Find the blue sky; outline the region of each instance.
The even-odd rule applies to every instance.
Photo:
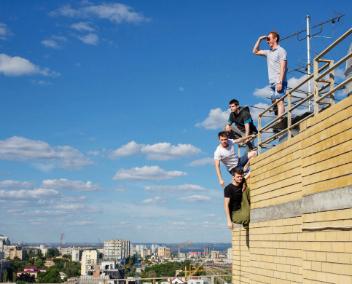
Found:
[[[313,25],[341,13],[347,13],[340,24],[324,26],[323,37],[313,38],[312,49],[316,54],[351,26],[351,1],[319,1],[321,9],[316,9],[316,1],[254,1],[242,3],[231,1],[55,1],[7,1],[0,2],[0,83],[1,89],[0,126],[0,233],[7,234],[13,241],[40,242],[57,242],[62,232],[67,242],[96,241],[114,238],[129,239],[136,242],[172,242],[195,241],[230,242],[231,236],[227,229],[223,209],[223,199],[212,164],[212,155],[217,144],[216,133],[226,119],[227,102],[232,98],[238,98],[242,104],[265,106],[267,78],[265,61],[250,52],[258,36],[275,29],[283,36],[304,28],[306,13],[311,15]],[[282,42],[288,53],[289,69],[305,65],[305,42],[292,39]],[[302,74],[290,72],[288,76],[293,83],[300,79]],[[344,77],[342,68],[337,77]]]

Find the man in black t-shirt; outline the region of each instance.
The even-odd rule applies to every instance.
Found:
[[[253,122],[250,112],[249,107],[243,107],[239,106],[239,101],[233,98],[229,103],[229,107],[231,111],[229,116],[228,123],[224,129],[234,136],[229,138],[235,139],[242,137],[248,137],[246,144],[251,151],[254,147],[250,140],[259,132]]]
[[[224,188],[224,207],[228,229],[233,229],[233,223],[242,224],[246,227],[248,226],[250,217],[250,200],[249,189],[247,186],[243,177],[243,170],[237,166],[233,171],[233,177],[232,182]]]

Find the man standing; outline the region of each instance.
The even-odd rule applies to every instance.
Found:
[[[229,107],[231,111],[229,116],[228,123],[225,128],[225,130],[230,132],[230,138],[232,133],[236,136],[234,138],[242,137],[246,138],[245,142],[251,151],[254,147],[250,141],[252,137],[251,135],[256,135],[258,132],[256,127],[254,124],[248,107],[243,107],[239,106],[239,101],[233,98],[229,103]],[[232,124],[236,124],[233,127]]]
[[[271,90],[271,97],[272,103],[277,102],[277,115],[279,116],[283,115],[285,111],[284,101],[279,99],[285,95],[287,88],[287,80],[286,76],[287,70],[287,54],[286,50],[279,45],[280,35],[276,32],[270,32],[268,36],[260,36],[255,44],[253,50],[253,54],[261,56],[266,56],[267,60],[268,74],[269,78],[269,82]],[[266,40],[271,50],[260,50],[260,44],[262,40]]]
[[[250,159],[256,156],[256,151],[250,151],[243,156],[239,158],[235,152],[234,145],[238,143],[243,142],[246,138],[241,138],[234,140],[228,138],[228,131],[222,131],[218,133],[219,142],[220,142],[216,149],[214,153],[214,161],[216,173],[220,184],[223,188],[225,184],[221,174],[220,165],[220,161],[223,163],[231,175],[233,175],[233,171],[237,166],[243,169]]]
[[[241,224],[245,227],[248,227],[250,219],[250,197],[249,188],[243,178],[243,170],[237,167],[234,170],[232,182],[224,188],[224,207],[228,229],[233,229],[232,223]]]

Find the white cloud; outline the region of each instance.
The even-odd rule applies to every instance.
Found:
[[[50,70],[47,68],[42,68],[32,63],[28,60],[24,58],[18,56],[14,56],[12,57],[8,55],[2,53],[1,55],[0,53],[0,74],[2,74],[6,76],[14,76],[33,75],[54,76],[58,76],[59,74]]]
[[[26,161],[28,160],[46,166],[46,165],[50,168],[56,167],[65,168],[73,168],[71,169],[79,168],[91,164],[92,162],[76,149],[70,146],[56,146],[54,147],[43,141],[27,139],[28,138],[14,136],[4,140],[0,140],[0,159],[5,160],[15,160]]]
[[[10,190],[12,191],[6,190],[0,190],[0,198],[7,199],[34,199],[51,197],[56,195],[59,193],[55,190],[51,189],[37,188],[39,189],[27,190]]]
[[[41,42],[45,47],[57,49],[61,48],[63,43],[67,41],[66,37],[60,36],[50,36],[52,37],[42,40]]]
[[[130,142],[113,151],[111,157],[115,158],[123,156],[128,156],[138,154],[145,154],[149,160],[168,160],[196,154],[200,152],[200,149],[190,144],[181,144],[173,145],[169,143],[165,142],[158,143],[154,144],[139,144],[134,141],[130,141]]]
[[[70,27],[75,30],[77,31],[84,32],[91,32],[95,31],[95,29],[90,23],[86,22],[79,22],[72,24]]]
[[[222,111],[220,108],[216,108],[210,110],[208,115],[206,119],[201,122],[196,124],[197,127],[202,127],[206,129],[221,129],[225,126],[229,116],[230,112],[229,110]]]
[[[99,41],[99,38],[97,34],[93,33],[89,33],[89,34],[82,36],[78,36],[78,39],[82,42],[89,45],[97,45]]]
[[[98,185],[93,183],[90,181],[86,181],[86,182],[78,180],[70,180],[65,178],[62,178],[58,179],[51,179],[43,180],[42,185],[45,188],[49,188],[59,190],[64,189],[78,191],[87,191],[85,192],[91,191],[95,191],[99,189]]]
[[[145,190],[150,191],[170,191],[175,193],[181,191],[204,191],[207,189],[199,185],[193,184],[182,184],[180,185],[155,185],[147,186],[146,185]]]
[[[118,180],[162,180],[169,179],[186,175],[186,173],[181,171],[167,171],[163,169],[158,166],[145,166],[141,167],[137,167],[129,169],[121,169],[117,171],[113,178],[113,179]]]
[[[6,39],[10,34],[10,32],[6,24],[2,23],[0,23],[0,39]]]
[[[126,5],[119,3],[105,3],[97,5],[93,5],[88,3],[81,6],[77,8],[74,8],[70,5],[66,5],[50,13],[51,15],[56,16],[63,16],[73,18],[95,18],[107,20],[111,22],[119,24],[122,23],[139,23],[149,21],[149,19],[145,17],[141,14],[134,11],[134,9]]]
[[[210,157],[206,157],[204,158],[198,159],[191,162],[189,165],[193,167],[209,165],[213,165],[214,163],[214,159]]]
[[[141,202],[144,204],[156,204],[161,202],[162,200],[162,198],[158,196],[155,197],[146,199],[145,199]]]
[[[0,181],[0,188],[3,189],[16,189],[20,188],[22,189],[27,188],[31,188],[32,187],[32,183],[28,182],[17,181],[13,180],[2,180],[4,181]]]
[[[210,197],[209,196],[201,195],[189,195],[191,196],[181,197],[180,200],[187,202],[200,202],[209,201],[210,199]]]

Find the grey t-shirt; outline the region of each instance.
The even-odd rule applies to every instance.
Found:
[[[267,61],[268,73],[269,79],[269,83],[276,83],[280,81],[280,61],[285,60],[283,61],[287,61],[287,53],[285,49],[280,46],[279,45],[276,49],[270,50],[263,50],[265,57],[266,55]],[[287,80],[286,76],[287,70],[287,66],[286,69],[285,76],[283,81],[286,82]]]

